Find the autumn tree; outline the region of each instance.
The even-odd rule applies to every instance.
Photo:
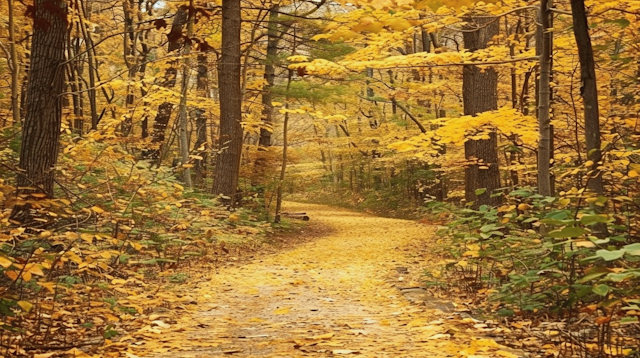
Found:
[[[590,173],[587,186],[590,190],[599,195],[602,195],[604,191],[602,177],[599,167],[602,159],[600,131],[600,115],[598,99],[598,91],[594,57],[585,7],[584,0],[571,0],[571,6],[573,17],[573,30],[578,49],[578,55],[580,63],[580,78],[581,82],[580,93],[584,102],[584,121],[587,157],[590,162]]]
[[[480,132],[488,130],[488,134],[480,133],[481,138],[468,138],[465,144],[465,158],[469,162],[465,170],[465,198],[467,202],[473,202],[475,207],[486,204],[494,205],[500,202],[499,197],[493,195],[500,186],[500,176],[498,164],[497,134],[493,129],[477,128],[473,130]],[[494,68],[480,68],[474,65],[464,65],[463,70],[463,98],[464,114],[473,116],[485,111],[498,110],[497,97],[498,74]],[[495,17],[489,16],[476,15],[467,19],[467,24],[463,29],[464,44],[466,49],[472,52],[487,47],[492,39],[499,31],[499,23]],[[478,137],[477,133],[471,134]]]
[[[552,40],[551,25],[552,15],[551,7],[553,2],[550,0],[540,0],[539,18],[541,23],[540,28],[540,34],[538,38],[540,42],[539,46],[540,52],[538,104],[538,117],[540,138],[538,144],[538,190],[541,195],[549,196],[553,195],[553,186],[551,180],[550,165],[552,146],[552,137],[550,111],[550,102],[551,92],[550,85],[552,58]]]
[[[241,8],[239,0],[222,0],[222,42],[221,55],[218,67],[218,80],[220,95],[220,121],[219,146],[212,191],[215,195],[222,195],[224,201],[231,206],[236,206],[240,164],[243,142],[242,114],[241,69]]]
[[[64,83],[63,69],[65,58],[65,45],[67,33],[67,0],[35,0],[33,11],[33,34],[27,94],[26,114],[22,129],[22,140],[20,150],[19,172],[17,178],[18,194],[27,200],[30,196],[35,199],[54,196],[55,170],[59,148],[59,141],[62,111],[62,94]],[[15,206],[12,213],[12,219],[23,222],[29,220],[30,203],[26,201]]]
[[[167,127],[173,111],[174,104],[167,100],[158,106],[158,111],[153,124],[152,143],[159,147],[148,151],[147,156],[152,159],[157,160],[161,160],[162,152],[161,147],[165,140],[165,135]],[[168,52],[171,53],[180,49],[183,43],[183,28],[187,24],[189,11],[185,5],[178,8],[174,17],[171,29],[167,36],[168,40]],[[172,88],[176,86],[178,69],[176,60],[172,60],[169,66],[166,70],[163,82],[163,86],[167,88]]]

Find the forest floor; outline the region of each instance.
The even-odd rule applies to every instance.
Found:
[[[411,221],[377,217],[328,206],[286,203],[286,211],[307,211],[312,221],[298,234],[306,236],[300,244],[277,253],[255,258],[246,264],[233,267],[222,267],[208,279],[190,287],[187,293],[195,301],[178,309],[164,309],[160,307],[150,316],[151,324],[119,340],[115,345],[125,349],[128,357],[208,357],[213,356],[266,357],[325,356],[357,355],[361,357],[517,357],[513,353],[489,337],[475,336],[473,328],[475,321],[454,303],[431,296],[421,286],[420,277],[425,268],[434,266],[440,260],[432,254],[436,244],[435,227]]]

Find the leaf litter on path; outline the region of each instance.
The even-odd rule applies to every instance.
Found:
[[[146,327],[115,342],[129,356],[166,358],[199,357],[230,355],[240,357],[290,357],[314,355],[326,356],[357,355],[361,357],[427,357],[512,356],[508,349],[490,339],[474,337],[473,329],[466,328],[462,318],[453,320],[448,312],[412,302],[403,295],[398,284],[411,288],[420,284],[409,272],[415,271],[417,253],[410,250],[412,243],[430,241],[435,232],[432,227],[405,220],[382,218],[326,206],[288,203],[288,211],[306,211],[311,216],[311,225],[331,229],[329,234],[322,235],[291,250],[260,258],[243,266],[222,268],[209,282],[200,283],[190,294],[198,303],[196,307],[179,312],[170,323],[158,316],[153,327]],[[392,274],[403,276],[403,280],[389,279]]]

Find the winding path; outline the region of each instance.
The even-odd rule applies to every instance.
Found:
[[[419,304],[408,299],[412,290],[400,289],[415,286],[423,265],[429,265],[429,250],[417,252],[434,235],[434,228],[411,221],[377,217],[327,206],[288,203],[287,209],[293,211],[305,210],[311,216],[311,228],[322,228],[324,234],[291,250],[260,258],[244,266],[224,268],[208,282],[201,284],[192,294],[198,302],[195,309],[187,309],[178,315],[158,313],[154,318],[156,323],[137,336],[144,339],[130,347],[130,356],[165,358],[226,356],[249,357],[347,356],[370,357],[455,357],[468,339],[459,334],[451,337],[452,332],[446,321],[451,318],[453,305],[445,302],[426,302],[418,297]]]

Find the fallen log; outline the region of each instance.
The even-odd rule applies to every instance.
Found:
[[[309,221],[310,219],[308,215],[304,212],[288,213],[290,212],[283,212],[280,214],[284,217],[306,221]]]

